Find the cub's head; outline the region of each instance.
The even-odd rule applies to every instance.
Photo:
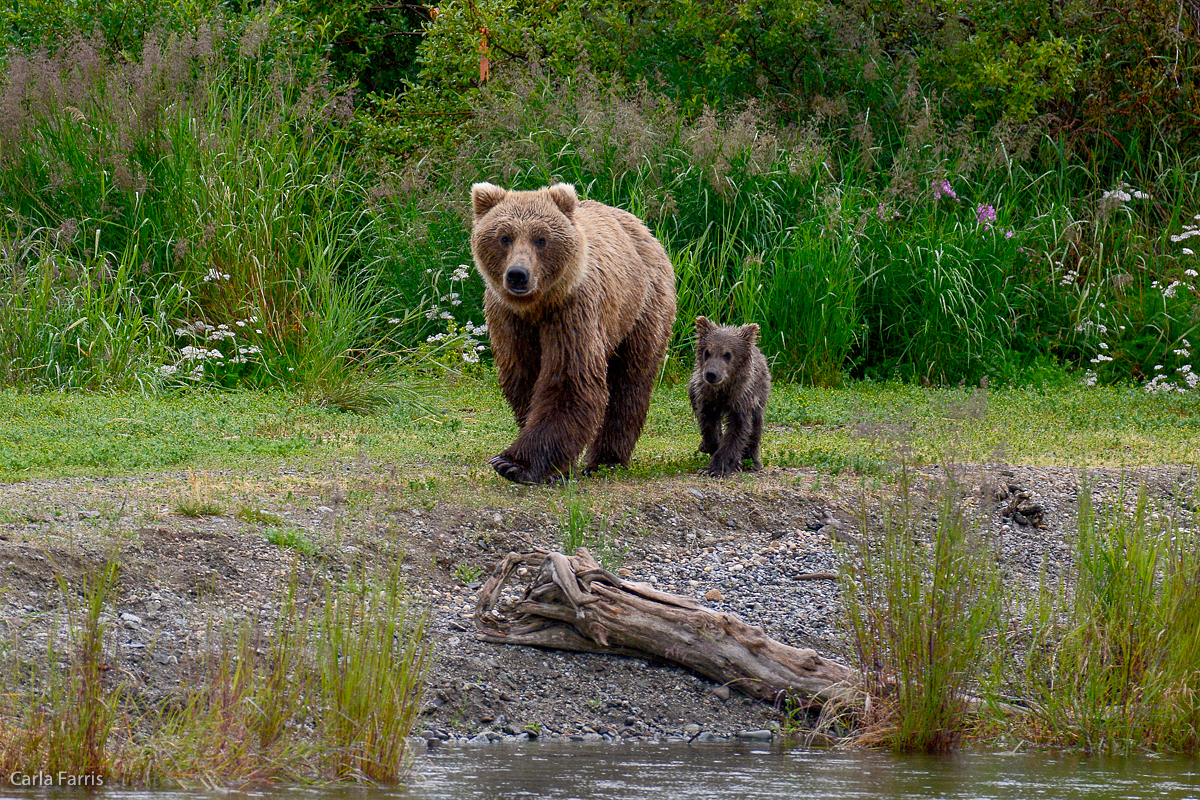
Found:
[[[485,282],[505,304],[516,309],[526,309],[556,300],[572,291],[583,276],[585,267],[584,239],[574,220],[579,202],[573,185],[561,183],[534,191],[508,191],[489,183],[477,183],[472,186],[473,223],[471,243],[476,266]]]
[[[716,387],[736,379],[748,362],[755,347],[760,326],[752,323],[738,327],[717,325],[702,316],[695,320],[696,339],[695,373],[707,384]]]

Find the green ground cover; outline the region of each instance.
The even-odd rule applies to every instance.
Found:
[[[158,394],[0,393],[0,481],[54,476],[125,474],[157,470],[238,468],[273,462],[319,463],[361,453],[408,468],[451,475],[474,469],[508,444],[516,429],[491,373],[440,383],[424,400],[432,409],[398,405],[367,415],[318,407],[286,392],[192,391]],[[948,455],[965,460],[1084,466],[1189,463],[1200,453],[1200,411],[1186,394],[1151,395],[1132,387],[1088,387],[1065,384],[1043,388],[958,389],[917,387],[910,384],[861,382],[843,390],[777,384],[768,408],[764,451],[767,465],[870,471],[882,468],[902,446],[914,458],[934,464]],[[658,387],[630,477],[651,477],[691,471],[701,465],[695,425],[682,382]]]

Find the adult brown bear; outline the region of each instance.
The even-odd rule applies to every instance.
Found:
[[[508,191],[487,182],[472,186],[474,221],[471,243],[476,266],[485,282],[485,312],[501,388],[512,409],[519,429],[517,441],[489,462],[503,478],[524,483],[547,482],[569,474],[579,454],[587,447],[585,469],[628,464],[647,414],[652,388],[669,339],[676,312],[673,268],[662,246],[637,218],[622,210],[591,201],[579,201],[572,185],[562,183],[534,191]]]

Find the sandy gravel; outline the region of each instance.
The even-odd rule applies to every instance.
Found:
[[[297,562],[296,550],[269,542],[266,535],[279,527],[232,516],[245,506],[271,513],[314,546],[299,562],[301,570],[341,570],[358,561],[386,563],[400,552],[412,599],[432,607],[436,658],[418,731],[430,739],[473,738],[478,741],[530,736],[599,739],[760,736],[779,726],[779,710],[662,663],[484,644],[475,638],[471,616],[480,574],[510,550],[559,546],[562,522],[553,490],[496,490],[489,502],[398,491],[385,466],[362,457],[318,473],[285,470],[267,473],[209,472],[111,478],[46,480],[6,484],[0,515],[0,614],[6,639],[35,656],[52,636],[62,644],[64,596],[54,574],[73,582],[96,571],[117,545],[121,567],[119,596],[110,616],[110,659],[133,693],[155,701],[178,691],[181,677],[202,651],[212,621],[248,618],[269,626],[278,611],[279,590]],[[887,492],[888,482],[846,474],[836,477],[805,470],[770,468],[758,475],[721,482],[687,475],[640,484],[583,482],[584,498],[608,524],[609,555],[636,578],[741,616],[786,643],[845,660],[837,581],[794,580],[797,574],[838,570],[833,540],[853,541],[860,535],[864,489]],[[1035,586],[1043,569],[1055,575],[1067,561],[1081,475],[1077,469],[978,465],[960,469],[963,500],[989,526],[1008,582]],[[1089,471],[1088,484],[1097,500],[1134,499],[1139,484],[1166,506],[1192,508],[1195,471],[1173,467]],[[180,499],[204,492],[226,511],[220,516],[187,517],[174,510]],[[1018,501],[1038,514],[1021,525],[1010,513]],[[940,473],[924,469],[919,485]]]

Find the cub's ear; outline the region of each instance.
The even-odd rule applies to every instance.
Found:
[[[474,183],[471,188],[472,202],[475,220],[478,220],[504,199],[507,193],[503,188],[487,182]]]
[[[760,330],[759,325],[755,323],[750,323],[740,327],[737,334],[750,345],[756,344],[758,335]]]
[[[571,216],[579,203],[574,185],[565,183],[558,183],[546,189],[550,198],[565,216]]]
[[[695,321],[695,329],[698,340],[706,338],[716,326],[704,316],[698,316]]]

